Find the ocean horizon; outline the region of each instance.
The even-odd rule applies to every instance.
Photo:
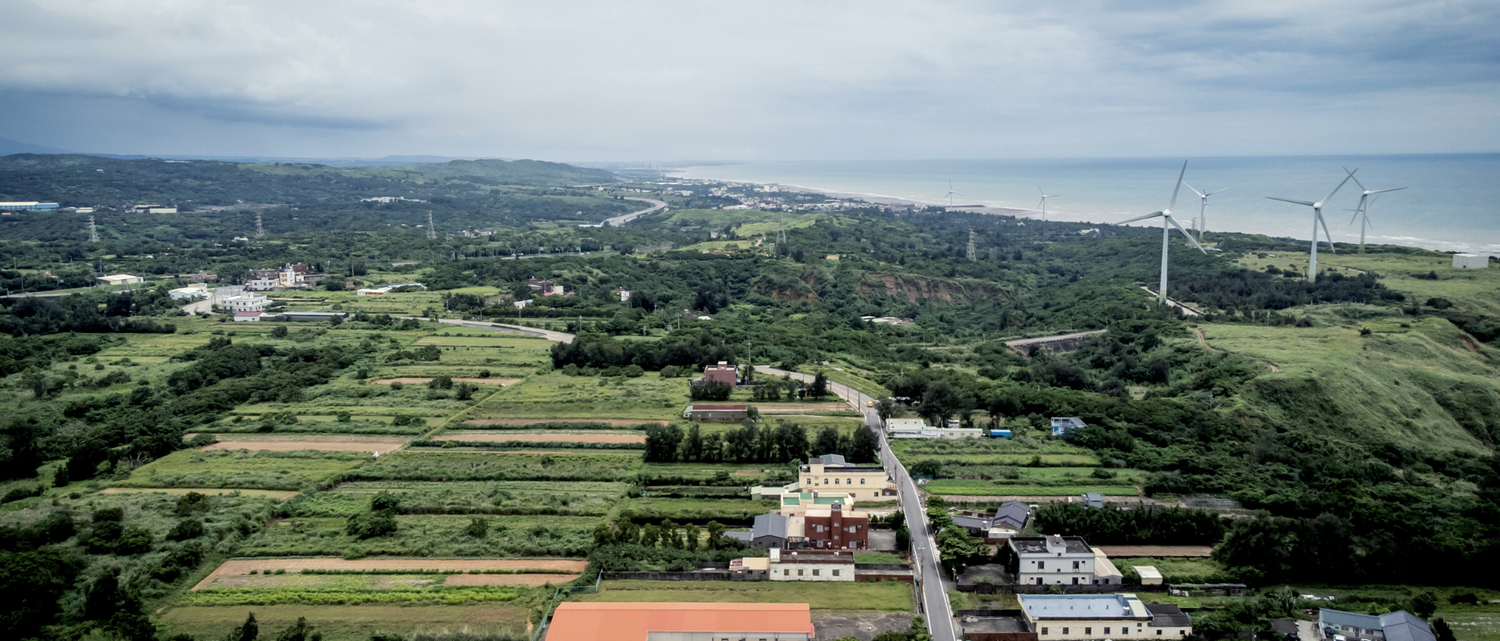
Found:
[[[1323,199],[1346,175],[1342,167],[1348,167],[1368,190],[1408,188],[1381,195],[1370,208],[1366,242],[1500,256],[1500,153],[1336,156],[868,161],[759,161],[688,165],[671,172],[678,177],[782,185],[872,199],[890,199],[944,206],[952,182],[953,204],[1036,210],[1040,196],[1038,185],[1047,191],[1047,220],[1111,224],[1166,208],[1184,159],[1189,163],[1173,216],[1185,227],[1192,228],[1199,215],[1200,199],[1188,186],[1212,193],[1207,210],[1206,232],[1229,231],[1310,240],[1313,214],[1308,207],[1270,200],[1268,196],[1310,201]],[[1351,179],[1324,208],[1324,220],[1335,243],[1359,243],[1359,221],[1350,222],[1362,189]],[[1041,218],[1039,211],[1017,215]]]

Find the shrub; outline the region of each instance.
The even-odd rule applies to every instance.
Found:
[[[394,391],[399,391],[404,388],[404,384],[399,381],[395,381],[390,384],[390,389]]]
[[[682,376],[680,367],[673,365],[663,367],[660,371],[660,378],[676,378]]]
[[[361,513],[349,519],[346,526],[346,533],[360,539],[367,539],[391,534],[397,531],[397,523],[393,512],[385,511],[373,511]]]
[[[465,530],[466,535],[475,538],[486,538],[488,530],[488,519],[482,518],[473,518]]]
[[[445,375],[433,378],[428,384],[429,389],[436,390],[442,389],[443,390],[452,389],[454,385],[451,377]]]
[[[637,378],[644,375],[645,371],[641,366],[633,364],[623,368],[623,375],[632,378]]]
[[[204,525],[201,519],[192,518],[194,519],[184,519],[178,522],[168,534],[167,538],[174,541],[182,541],[197,538],[203,536],[204,532]]]

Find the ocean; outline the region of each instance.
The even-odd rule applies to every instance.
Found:
[[[1312,231],[1312,212],[1308,207],[1268,200],[1267,195],[1313,202],[1325,196],[1346,176],[1342,168],[1357,169],[1356,177],[1370,190],[1407,187],[1381,196],[1369,210],[1368,242],[1500,256],[1500,154],[1188,158],[1185,182],[1201,191],[1226,190],[1209,197],[1206,231],[1235,231],[1308,240]],[[954,204],[1036,209],[1040,198],[1038,185],[1054,195],[1047,203],[1048,220],[1113,223],[1167,207],[1183,158],[1108,159],[745,162],[688,166],[673,174],[683,177],[786,185],[871,198],[888,198],[945,206],[951,180]],[[1324,219],[1335,242],[1359,242],[1360,227],[1350,220],[1362,190],[1350,180],[1324,208]],[[1200,199],[1184,185],[1173,214],[1188,229],[1199,215]]]

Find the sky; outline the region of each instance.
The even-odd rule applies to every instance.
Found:
[[[583,161],[654,161],[1047,158],[1495,152],[1500,146],[1500,4],[1492,0],[1409,1],[913,2],[860,1],[642,2],[364,1],[4,0],[0,7],[0,138],[76,151],[125,154],[311,157],[373,157],[414,154]]]

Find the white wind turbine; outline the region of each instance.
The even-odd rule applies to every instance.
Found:
[[[1042,220],[1046,222],[1046,203],[1048,198],[1059,196],[1058,194],[1046,194],[1038,184],[1038,189],[1041,194],[1039,205],[1042,215]]]
[[[1200,192],[1194,188],[1190,184],[1186,184],[1193,192],[1199,196],[1201,201],[1199,218],[1197,227],[1198,239],[1201,243],[1206,227],[1206,208],[1209,196],[1219,193],[1228,189],[1226,188],[1210,192]]]
[[[1313,235],[1311,244],[1310,259],[1308,277],[1309,282],[1316,282],[1316,266],[1318,245],[1317,236],[1318,227],[1322,227],[1329,246],[1330,251],[1336,253],[1325,223],[1321,214],[1323,207],[1336,193],[1358,170],[1357,167],[1353,172],[1349,172],[1345,179],[1338,184],[1325,198],[1315,202],[1304,201],[1275,197],[1266,197],[1270,199],[1311,207],[1314,213],[1313,224]]]
[[[1170,231],[1171,227],[1175,227],[1197,248],[1206,254],[1206,250],[1171,216],[1172,210],[1183,182],[1187,162],[1185,161],[1168,207],[1164,209],[1153,213],[1123,221],[1117,224],[1124,224],[1159,217],[1163,218],[1163,230],[1161,264],[1160,281],[1158,296],[1159,304],[1165,304],[1167,299],[1168,265]]]
[[[1350,219],[1352,225],[1354,220],[1361,217],[1360,253],[1364,255],[1365,243],[1365,233],[1367,228],[1373,229],[1368,220],[1368,208],[1378,198],[1379,194],[1406,189],[1406,187],[1378,190],[1370,190],[1364,187],[1351,171],[1344,167],[1349,176],[1363,190],[1358,204],[1354,211],[1354,217]]]
[[[948,199],[950,209],[953,205],[953,196],[959,196],[964,195],[953,191],[953,185],[950,180],[950,189],[944,197]]]

